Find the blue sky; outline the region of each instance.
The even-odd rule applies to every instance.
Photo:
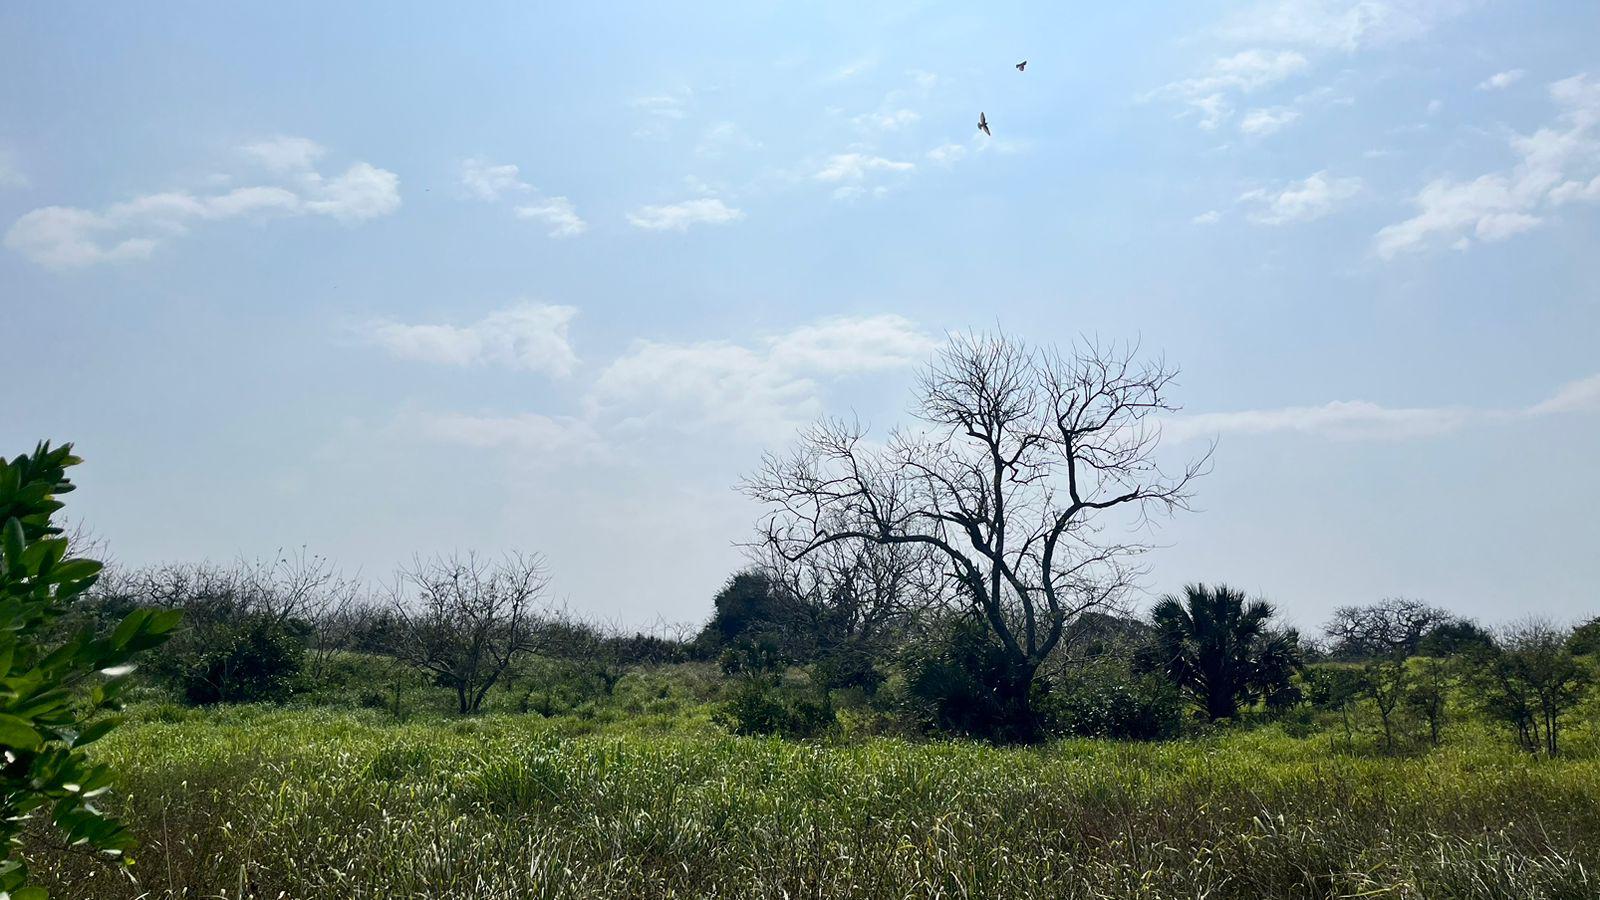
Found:
[[[626,622],[700,619],[757,513],[732,485],[801,423],[823,413],[854,413],[883,428],[903,418],[914,369],[946,330],[997,326],[1038,343],[1134,336],[1184,370],[1167,451],[1180,456],[1220,441],[1194,512],[1162,527],[1146,588],[1157,593],[1193,580],[1226,581],[1275,600],[1300,625],[1317,625],[1332,606],[1406,594],[1496,622],[1532,611],[1564,618],[1600,613],[1600,349],[1600,5],[1436,0],[1271,0],[1160,5],[733,4],[473,5],[10,4],[0,10],[0,375],[8,386],[0,442],[14,453],[41,437],[74,440],[87,460],[72,507],[125,562],[253,556],[300,545],[379,578],[413,554],[458,548],[542,550],[574,609]]]

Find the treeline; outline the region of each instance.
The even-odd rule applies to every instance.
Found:
[[[808,735],[832,728],[839,697],[924,732],[1010,740],[1036,733],[1158,740],[1228,722],[1276,721],[1303,732],[1331,720],[1353,745],[1357,724],[1369,721],[1386,751],[1420,740],[1437,745],[1451,720],[1472,717],[1498,723],[1529,752],[1557,754],[1563,729],[1593,686],[1600,641],[1600,616],[1574,628],[1529,618],[1492,631],[1434,606],[1405,598],[1339,608],[1315,641],[1279,625],[1273,605],[1224,586],[1191,585],[1181,596],[1162,597],[1145,617],[1090,611],[1078,617],[1030,687],[1032,722],[1021,732],[1008,699],[1006,655],[978,616],[934,604],[894,603],[895,614],[877,617],[870,641],[849,627],[864,596],[877,596],[846,581],[807,595],[759,568],[735,576],[716,599],[716,614],[700,637],[702,644],[721,647],[721,668],[743,682],[724,718],[738,731]]]
[[[178,610],[184,625],[141,671],[146,683],[185,703],[349,702],[406,712],[405,692],[424,688],[449,695],[455,713],[477,713],[493,695],[499,708],[548,715],[572,712],[586,702],[604,703],[628,674],[694,670],[717,721],[735,733],[815,738],[841,731],[959,736],[1011,742],[1072,735],[1138,740],[1165,739],[1231,722],[1277,721],[1294,730],[1330,727],[1352,746],[1361,732],[1371,732],[1385,751],[1442,741],[1450,722],[1469,717],[1495,722],[1530,753],[1559,754],[1564,729],[1592,686],[1600,617],[1573,629],[1531,619],[1492,631],[1420,601],[1397,599],[1340,608],[1313,641],[1280,624],[1273,605],[1222,585],[1194,585],[1137,616],[1106,607],[1079,613],[1031,679],[1021,708],[1010,658],[979,610],[964,607],[923,556],[897,547],[863,543],[792,561],[765,559],[734,575],[713,599],[713,613],[703,627],[629,631],[583,621],[548,601],[546,566],[538,556],[482,557],[470,554],[415,560],[382,589],[344,576],[325,558],[295,554],[225,566],[195,563],[109,571],[62,622],[63,631],[119,620],[140,607]]]
[[[568,679],[593,680],[610,689],[628,668],[688,661],[690,642],[660,634],[630,632],[580,620],[548,600],[546,567],[540,556],[512,554],[493,560],[469,553],[414,560],[382,587],[344,576],[328,559],[299,553],[225,565],[206,563],[108,569],[93,590],[80,599],[60,625],[63,631],[100,627],[137,608],[181,611],[183,625],[160,655],[146,661],[141,672],[147,683],[190,705],[326,699],[329,691],[353,690],[359,703],[400,708],[401,691],[418,683],[449,690],[457,713],[478,712],[493,689],[524,691],[524,708],[536,705],[526,681],[535,662],[569,662]]]

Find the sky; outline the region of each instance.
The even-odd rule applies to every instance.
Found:
[[[1313,629],[1335,606],[1406,595],[1494,623],[1530,613],[1575,620],[1600,609],[1600,4],[1449,0],[1308,0],[1114,4],[746,3],[722,4],[4,4],[0,23],[0,453],[70,439],[85,459],[68,509],[124,564],[262,556],[302,548],[377,581],[414,556],[459,550],[543,552],[562,600],[583,614],[626,624],[699,621],[740,558],[759,511],[734,485],[818,415],[856,415],[880,432],[906,419],[916,370],[950,331],[997,328],[1039,345],[1127,338],[1182,369],[1161,453],[1178,460],[1217,445],[1192,511],[1160,524],[1141,598],[1197,581],[1228,583],[1274,600],[1291,622]]]

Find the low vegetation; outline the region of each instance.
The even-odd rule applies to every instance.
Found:
[[[1073,738],[1029,748],[882,738],[815,743],[727,736],[696,705],[651,715],[647,702],[614,715],[434,717],[403,723],[380,711],[243,707],[215,712],[156,707],[103,743],[99,755],[120,773],[116,809],[135,826],[141,845],[136,884],[80,855],[47,853],[40,866],[56,896],[277,898],[906,897],[1260,898],[1265,897],[1588,898],[1600,891],[1600,767],[1590,750],[1552,761],[1529,756],[1481,726],[1453,725],[1442,749],[1387,755],[1364,733],[1352,749],[1320,732],[1297,738],[1282,724],[1159,743]],[[628,675],[618,691],[630,695],[652,678]]]

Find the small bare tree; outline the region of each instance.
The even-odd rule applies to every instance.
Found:
[[[536,651],[546,630],[541,605],[549,580],[542,556],[511,554],[494,564],[473,554],[453,555],[417,561],[399,572],[390,598],[403,627],[397,654],[404,661],[433,674],[441,683],[456,690],[459,713],[478,711],[487,693],[518,657]]]
[[[1167,397],[1175,372],[1160,361],[1139,362],[1134,348],[1082,343],[1069,352],[1039,351],[1009,337],[972,334],[954,337],[921,377],[915,413],[924,429],[895,431],[884,445],[872,444],[858,425],[827,419],[802,434],[796,448],[787,455],[769,455],[741,488],[769,509],[762,526],[763,539],[783,559],[800,560],[840,543],[917,546],[935,554],[1002,649],[1010,665],[1004,701],[1019,712],[1020,736],[1027,737],[1034,721],[1027,700],[1034,678],[1071,623],[1084,612],[1114,605],[1137,571],[1131,562],[1144,545],[1108,538],[1102,514],[1119,509],[1133,513],[1132,524],[1142,524],[1148,514],[1186,508],[1192,481],[1201,473],[1209,453],[1170,477],[1154,461],[1160,431],[1151,418],[1177,409]]]
[[[837,542],[823,546],[796,560],[788,558],[764,539],[751,550],[759,566],[796,599],[799,620],[785,624],[809,630],[823,651],[846,645],[873,646],[946,599],[951,584],[936,553],[927,545],[866,542]]]

